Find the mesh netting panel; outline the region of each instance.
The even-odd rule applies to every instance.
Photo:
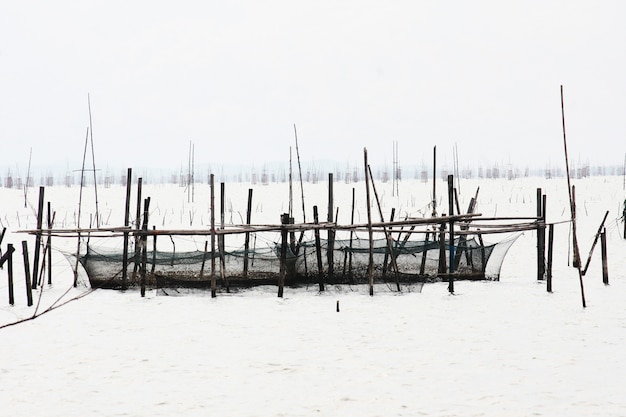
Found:
[[[281,271],[281,245],[277,244],[272,247],[254,249],[246,251],[242,249],[225,251],[222,258],[217,250],[213,260],[210,251],[165,252],[148,250],[146,258],[146,277],[148,285],[205,285],[210,279],[213,264],[217,279],[233,285],[257,285],[265,283],[276,283]],[[321,240],[319,255],[314,241],[303,241],[300,245],[289,244],[286,251],[285,276],[287,285],[316,282],[321,278],[317,262],[321,262],[322,277],[325,283],[360,283],[368,281],[369,249],[369,239],[355,239]],[[423,281],[434,280],[448,272],[450,260],[450,249],[448,240],[441,246],[440,242],[423,240],[392,241],[390,250],[386,239],[376,239],[373,243],[373,275],[376,281]],[[454,272],[459,278],[498,279],[501,265],[507,250],[515,239],[511,239],[497,244],[481,245],[477,239],[456,238],[454,244]],[[122,274],[123,256],[121,251],[88,248],[87,254],[80,259],[94,286],[119,286]],[[129,286],[139,283],[141,256],[129,250],[127,276]],[[494,250],[499,247],[498,256],[493,256]],[[443,246],[443,254],[439,248]]]

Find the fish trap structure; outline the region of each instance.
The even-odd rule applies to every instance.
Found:
[[[223,245],[224,237],[236,231],[225,229],[216,230],[215,235],[220,242],[211,249],[205,240],[205,250],[181,251],[157,250],[157,236],[166,235],[170,237],[182,231],[153,230],[136,233],[136,241],[128,247],[125,264],[123,250],[88,245],[85,253],[80,256],[80,262],[86,271],[92,287],[121,289],[136,286],[145,286],[149,288],[214,288],[228,291],[233,287],[250,287],[260,285],[294,286],[319,285],[322,290],[325,285],[383,283],[398,285],[439,281],[452,277],[457,280],[498,280],[506,253],[519,235],[515,234],[496,243],[484,243],[482,234],[457,236],[452,242],[444,237],[445,232],[412,230],[388,232],[389,238],[366,239],[361,224],[347,228],[327,223],[302,225],[285,224],[272,230],[265,226],[260,231],[251,225],[238,233],[249,234],[246,240],[259,234],[271,234],[280,237],[264,247],[247,248],[243,246],[227,249]],[[305,228],[317,226],[313,234],[319,234],[319,230],[325,230],[332,238],[305,239]],[[419,223],[447,221],[447,217],[434,219],[419,219]],[[336,238],[337,233],[347,234],[346,238]],[[199,233],[203,231],[189,231],[185,234]],[[286,235],[284,245],[281,236]]]
[[[140,287],[143,296],[147,288],[161,289],[182,287],[210,288],[213,297],[219,291],[229,291],[235,287],[249,287],[261,285],[277,285],[279,298],[285,286],[318,285],[321,292],[326,285],[345,284],[368,284],[371,296],[375,284],[393,284],[400,292],[402,284],[422,284],[427,282],[447,280],[452,293],[454,280],[498,280],[506,253],[523,231],[537,230],[538,278],[543,277],[545,261],[544,256],[545,208],[538,188],[538,217],[486,217],[473,212],[476,198],[472,198],[467,214],[434,216],[385,221],[378,203],[381,221],[371,221],[369,190],[367,199],[368,222],[358,224],[339,224],[333,220],[332,186],[329,186],[329,219],[322,223],[317,220],[317,206],[313,207],[315,221],[296,224],[290,213],[280,214],[280,224],[250,225],[251,189],[249,193],[247,223],[240,225],[224,225],[224,187],[222,183],[221,225],[217,226],[215,220],[213,177],[211,175],[211,226],[201,229],[190,230],[148,229],[150,197],[144,199],[142,216],[138,197],[137,222],[134,227],[128,225],[130,180],[127,184],[126,219],[124,227],[77,229],[38,228],[21,232],[36,234],[38,241],[58,236],[78,238],[78,250],[73,254],[75,279],[80,264],[87,273],[92,288],[125,288]],[[176,250],[175,239],[192,239],[196,246],[194,250]],[[454,208],[453,177],[448,176],[449,212],[454,213]],[[504,233],[504,238],[495,243],[486,243],[483,237]],[[158,236],[170,238],[172,245],[165,251],[163,239]],[[266,244],[261,247],[256,245],[257,238]],[[43,207],[43,189],[40,194],[40,207]],[[203,241],[204,250],[197,249],[197,244]],[[94,244],[99,238],[104,244]]]

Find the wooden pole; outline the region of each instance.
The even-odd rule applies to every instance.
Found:
[[[562,122],[563,138],[566,169],[568,188],[570,199],[571,218],[572,224],[573,242],[574,260],[573,265],[578,269],[581,292],[581,296],[583,308],[586,308],[586,303],[584,291],[584,287],[580,265],[580,258],[577,238],[576,221],[575,189],[571,184],[570,177],[567,146],[564,110],[564,101],[563,88],[562,84],[560,88],[561,98]]]
[[[282,298],[284,289],[286,271],[287,267],[286,263],[286,259],[288,240],[288,234],[287,229],[283,226],[289,223],[290,216],[288,212],[281,215],[281,244],[280,267],[280,272],[278,284],[278,297]]]
[[[215,197],[214,186],[214,175],[212,172],[210,175],[210,197],[211,219],[211,297],[214,298],[216,297],[216,291],[215,260],[215,209],[214,201]]]
[[[545,237],[543,234],[543,230],[542,225],[543,221],[542,217],[544,212],[542,194],[542,189],[537,187],[536,191],[537,201],[537,217],[538,217],[536,233],[537,241],[537,280],[543,280],[545,272],[545,256],[544,252],[545,244]]]
[[[39,190],[39,198],[37,216],[37,226],[38,232],[36,233],[33,269],[32,289],[37,289],[37,280],[39,269],[39,261],[41,248],[42,234],[41,232],[43,220],[44,192],[44,188],[42,185]]]
[[[301,195],[302,206],[303,216],[303,222],[306,223],[306,214],[304,194],[303,187],[303,183],[301,166],[300,159],[298,142],[296,126],[294,122],[294,131],[296,150],[297,159],[299,175]]]
[[[141,226],[141,222],[142,182],[142,177],[139,176],[137,186],[137,195],[136,210],[135,227],[138,232]],[[140,263],[140,258],[141,254],[140,250],[141,238],[138,233],[135,237],[135,251],[133,273],[132,280],[135,285],[137,283],[136,276]]]
[[[607,210],[602,221],[600,226],[594,238],[593,244],[592,245],[586,262],[584,267],[582,271],[582,276],[586,275],[587,270],[589,266],[592,256],[592,254],[594,250],[598,240],[604,228],[604,224],[608,216],[609,212],[608,210]]]
[[[548,251],[547,258],[546,281],[546,286],[547,292],[552,292],[552,275],[553,253],[554,227],[554,224],[549,224],[548,229]]]
[[[141,251],[142,255],[141,264],[141,297],[145,296],[146,279],[147,265],[147,234],[143,234],[141,238]],[[149,208],[150,202],[150,197],[147,197],[144,201],[144,215],[142,229],[145,233],[148,228]]]
[[[334,275],[334,241],[335,233],[333,229],[329,228],[328,231],[327,254],[328,270],[328,274],[329,280],[332,280]],[[328,186],[328,212],[327,219],[329,223],[334,223],[334,216],[333,209],[334,205],[333,180],[333,173],[329,173],[328,176],[329,185]]]
[[[155,267],[156,269],[157,255],[157,233],[154,233],[153,240],[153,249],[152,258],[151,273],[154,277]],[[153,231],[156,231],[156,227],[157,226],[153,225]]]
[[[368,164],[366,176],[369,173],[370,178],[372,187],[379,212],[386,240],[388,252],[390,253],[391,257],[392,264],[395,274],[397,290],[401,291],[398,274],[398,270],[394,252],[391,243],[392,239],[390,234],[387,230],[386,226],[384,226],[384,219],[382,210],[379,198],[376,190],[374,181],[370,166]]]
[[[353,255],[353,240],[354,232],[351,228],[349,237],[350,241],[349,245],[348,264],[348,273],[352,281],[353,279],[352,265]],[[351,217],[351,225],[355,224],[354,223],[355,205],[355,189],[353,186],[352,190],[352,194]]]
[[[318,228],[315,228],[314,232],[316,249],[316,256],[317,260],[318,272],[319,292],[324,292],[323,267],[322,257],[321,250],[321,245],[320,232]],[[319,224],[318,207],[313,205],[314,224]]]
[[[12,244],[7,244],[7,253],[2,256],[2,260],[0,260],[0,265],[1,267],[6,259],[7,264],[8,282],[8,286],[9,304],[14,306],[14,297],[13,274],[13,259],[12,257],[15,250]]]
[[[248,275],[249,257],[250,231],[245,233],[244,252],[244,265],[243,278],[247,279]],[[252,200],[253,194],[253,189],[250,188],[248,191],[247,214],[246,217],[246,225],[250,225],[251,221]]]
[[[602,267],[603,282],[606,286],[609,284],[608,263],[608,258],[606,238],[606,229],[603,229],[601,236],[601,243],[602,263]]]
[[[367,150],[368,149],[364,148],[365,186],[366,184],[366,201],[368,224],[369,248],[368,274],[369,286],[369,290],[370,296],[374,296],[373,283],[374,285],[373,274],[374,263],[373,256],[373,232],[372,228],[371,207],[371,203],[369,182],[368,167],[369,167],[367,154]]]
[[[390,253],[393,257],[393,253],[390,252],[390,249],[387,249],[384,256],[383,266],[383,270],[382,273],[385,277],[387,270]],[[393,222],[395,215],[395,208],[392,208],[389,221]],[[390,233],[391,231],[391,226],[390,228]],[[384,222],[384,218],[382,221]]]
[[[441,274],[445,274],[447,270],[446,260],[445,235],[445,223],[441,223],[439,233],[439,261],[438,272]]]
[[[218,241],[220,256],[220,276],[222,283],[226,285],[226,289],[227,293],[230,293],[230,288],[228,280],[226,279],[225,262],[225,235],[221,234]],[[225,227],[225,183],[221,181],[220,198],[220,228],[222,231]]]
[[[199,275],[199,280],[203,282],[205,266],[206,262],[206,258],[208,250],[208,241],[205,241],[203,256],[201,267]]]
[[[79,202],[77,218],[77,228],[80,229],[80,225],[82,205],[82,193],[84,185],[84,180],[85,162],[88,142],[89,136],[89,127],[87,127],[86,135],[83,158],[82,162],[81,175],[79,194]],[[77,288],[78,276],[78,268],[80,257],[81,234],[80,231],[77,235],[77,243],[76,260],[74,268],[74,281],[73,286]]]
[[[128,168],[127,171],[126,196],[125,203],[125,208],[124,227],[129,227],[130,209],[130,204],[132,181],[132,168]],[[123,257],[122,264],[123,262],[122,279],[122,290],[127,290],[127,284],[128,250],[129,232],[125,230],[124,234],[123,247]]]
[[[430,232],[426,232],[424,243],[424,249],[422,252],[422,257],[420,265],[420,271],[418,275],[423,276],[425,271],[425,267],[428,249],[427,248],[429,244],[429,240]],[[433,234],[434,236],[434,231]]]
[[[436,207],[437,207],[436,194],[436,146],[434,146],[433,151],[433,183],[432,204],[432,216],[435,217],[437,216],[437,212]]]
[[[97,228],[100,228],[99,219],[98,199],[97,186],[97,181],[95,159],[95,154],[93,142],[93,132],[91,110],[89,93],[88,98],[89,122],[89,131],[91,150],[94,186],[95,199],[96,221]]]
[[[52,230],[53,222],[53,217],[51,211],[51,205],[49,201],[47,204],[47,217],[48,227],[49,233],[48,233],[46,246],[48,258],[48,285],[52,284],[52,239],[50,231]]]
[[[449,222],[449,284],[448,289],[450,293],[454,293],[454,282],[453,273],[455,272],[454,268],[455,250],[455,245],[454,238],[455,240],[454,229],[454,220],[451,218]],[[454,214],[454,175],[448,175],[448,190],[449,212],[451,216]]]
[[[23,255],[25,274],[26,293],[27,297],[27,305],[32,307],[33,303],[32,291],[31,280],[30,268],[29,261],[29,256],[27,244],[27,241],[23,240],[22,243]]]

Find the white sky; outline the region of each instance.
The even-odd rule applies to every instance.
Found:
[[[294,145],[293,123],[297,126],[302,161],[334,160],[339,164],[362,165],[362,149],[367,146],[371,163],[392,164],[392,141],[398,141],[402,166],[430,164],[432,147],[437,144],[440,164],[451,164],[453,143],[457,142],[461,166],[511,162],[518,165],[564,165],[559,87],[564,85],[568,147],[573,161],[621,165],[626,149],[626,1],[602,1],[252,1],[19,1],[5,0],[0,2],[0,169],[26,169],[31,146],[34,166],[80,168],[88,120],[87,95],[91,98],[96,164],[100,167],[156,167],[176,169],[187,164],[189,141],[195,144],[196,164],[256,164],[289,159],[289,147]]]

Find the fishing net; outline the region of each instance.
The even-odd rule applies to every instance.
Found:
[[[215,251],[208,250],[174,251],[146,250],[144,255],[141,250],[129,248],[127,266],[127,286],[138,285],[142,276],[142,265],[145,265],[145,281],[147,286],[158,287],[178,286],[189,287],[209,287],[213,273],[219,286],[251,286],[277,283],[283,269],[286,285],[312,284],[321,282],[328,284],[356,284],[369,282],[370,248],[369,239],[360,238],[355,235],[350,238],[338,239],[332,237],[316,240],[300,240],[291,235],[290,243],[285,247],[284,265],[281,261],[282,245],[275,242],[264,247],[219,249],[220,245],[215,245]],[[506,253],[517,237],[486,245],[480,236],[455,238],[453,246],[448,240],[442,242],[427,239],[417,240],[399,240],[375,239],[371,248],[373,282],[429,282],[448,277],[451,271],[456,279],[479,279],[498,280],[502,263]],[[80,259],[94,287],[118,287],[122,285],[123,251],[95,247],[90,245]]]

